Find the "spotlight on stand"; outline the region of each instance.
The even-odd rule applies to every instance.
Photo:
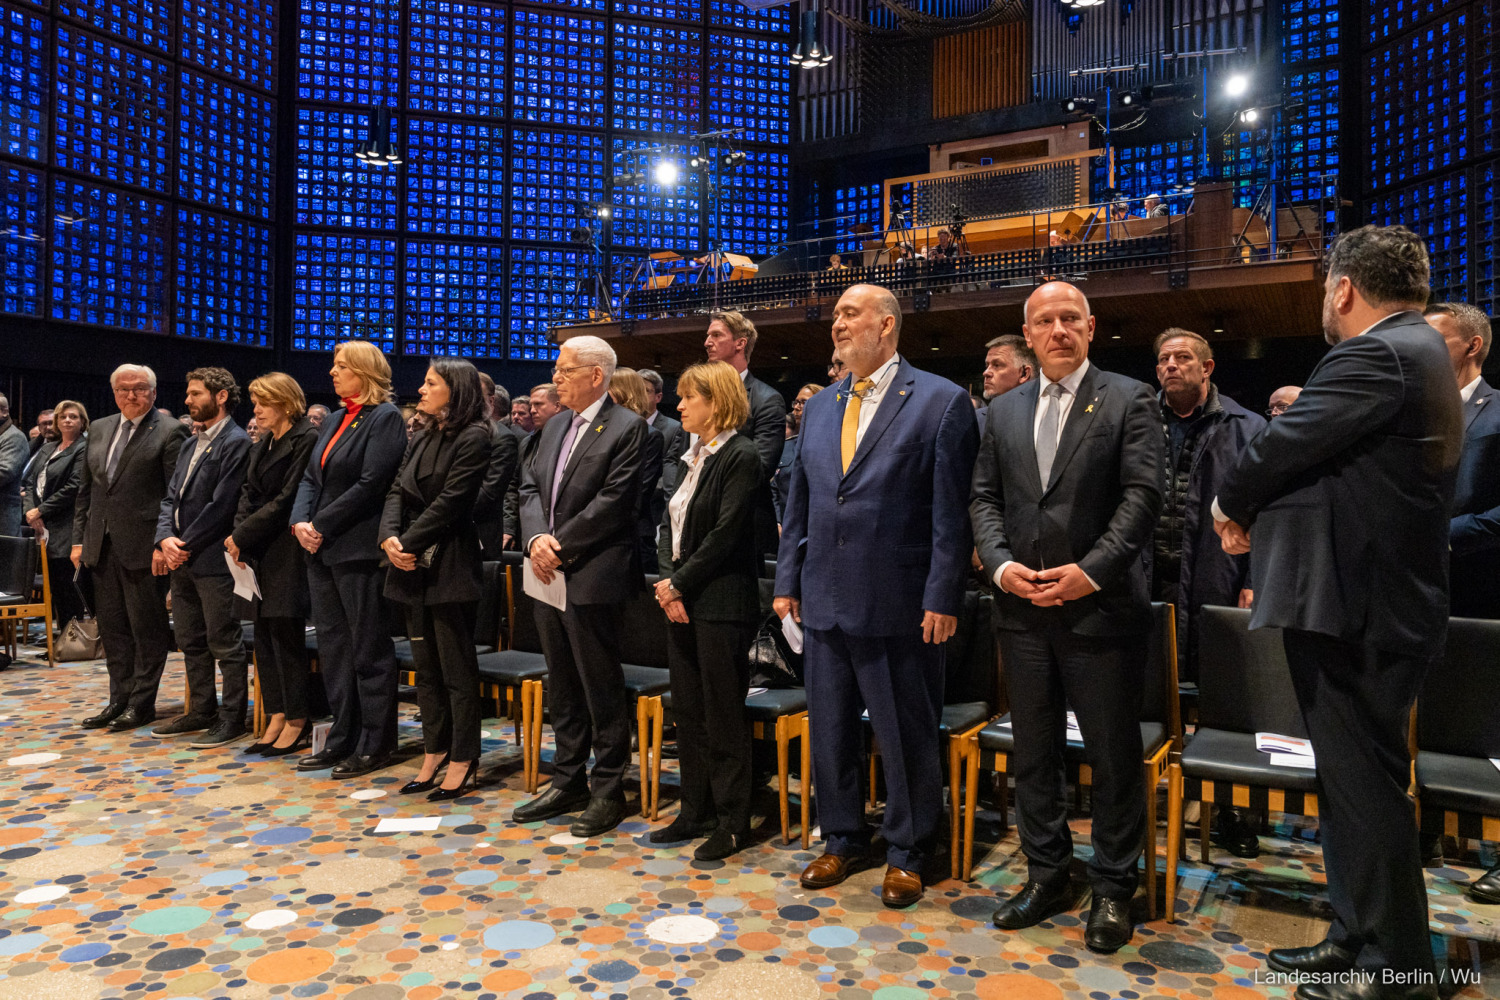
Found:
[[[644,169],[639,166],[632,166],[628,165],[612,176],[612,186],[618,188],[640,186],[646,183],[647,175]]]
[[[596,217],[601,220],[607,221],[612,218],[612,205],[601,203],[594,206],[594,212]]]
[[[726,170],[735,170],[745,165],[747,161],[747,155],[744,151],[735,150],[724,154],[720,158],[720,168]]]
[[[1254,107],[1250,107],[1242,110],[1238,113],[1238,119],[1241,124],[1250,125],[1254,125],[1259,121],[1260,115],[1260,110]]]
[[[588,227],[579,225],[572,228],[569,233],[569,240],[574,243],[586,246],[591,246],[594,241],[592,230]]]
[[[653,172],[653,177],[656,183],[662,186],[667,187],[676,185],[680,177],[680,171],[677,164],[668,159],[657,164]]]
[[[1120,106],[1128,108],[1139,106],[1142,102],[1141,96],[1131,91],[1124,91],[1119,94],[1117,99]]]
[[[691,171],[703,171],[708,169],[710,165],[710,161],[706,156],[698,155],[694,155],[688,159],[688,166]]]
[[[1234,73],[1227,78],[1224,85],[1224,93],[1231,98],[1239,98],[1248,92],[1250,84],[1249,77],[1243,73]]]
[[[790,58],[791,64],[804,69],[815,69],[832,63],[832,54],[821,38],[821,33],[819,16],[817,9],[806,9],[801,14],[799,40]]]
[[[1071,97],[1062,101],[1062,107],[1065,112],[1070,114],[1077,113],[1085,113],[1090,114],[1094,113],[1097,107],[1097,100],[1092,98],[1076,97]]]

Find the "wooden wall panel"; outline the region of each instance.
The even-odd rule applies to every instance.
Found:
[[[1025,104],[1031,100],[1031,46],[1029,21],[998,25],[936,39],[933,43],[932,67],[933,79],[933,118],[942,118]]]

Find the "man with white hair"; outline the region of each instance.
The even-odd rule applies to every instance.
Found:
[[[0,535],[19,536],[22,518],[21,489],[22,474],[27,464],[30,452],[28,436],[11,419],[9,401],[4,395],[0,393]]]
[[[637,505],[647,424],[628,407],[614,405],[607,392],[617,359],[609,345],[597,337],[579,336],[565,342],[553,372],[556,395],[564,409],[547,421],[520,473],[520,539],[538,579],[549,584],[559,572],[566,581],[565,610],[536,602],[536,621],[548,667],[547,694],[556,743],[553,778],[548,791],[514,810],[515,822],[528,823],[583,810],[569,830],[576,837],[595,837],[616,827],[625,816],[624,775],[632,751],[629,712],[620,657],[620,611],[643,588],[643,571],[636,537]],[[586,770],[591,750],[596,760],[591,777]]]
[[[155,545],[157,523],[188,428],[155,408],[157,376],[149,367],[125,364],[116,369],[110,379],[118,411],[91,424],[75,511],[71,557],[75,566],[88,565],[93,573],[99,627],[110,675],[110,701],[100,713],[81,721],[84,728],[126,731],[155,722],[155,696],[172,638],[164,602],[165,575],[166,557]]]

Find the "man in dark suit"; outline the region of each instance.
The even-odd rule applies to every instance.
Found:
[[[247,657],[222,541],[232,530],[251,443],[248,434],[235,423],[231,415],[241,393],[231,373],[217,366],[188,372],[186,402],[189,413],[204,429],[183,445],[158,518],[155,544],[164,557],[161,575],[170,573],[175,639],[183,652],[189,699],[184,714],[151,731],[154,737],[165,739],[193,733],[205,733],[189,745],[198,750],[233,744],[246,735]],[[215,660],[223,680],[222,705],[215,693]]]
[[[557,395],[565,409],[548,421],[521,475],[520,533],[538,579],[548,584],[559,570],[566,579],[566,608],[561,611],[538,600],[534,610],[548,669],[546,688],[556,743],[553,778],[548,791],[514,810],[515,822],[534,822],[586,808],[570,828],[574,836],[595,837],[617,826],[625,814],[623,777],[632,751],[629,712],[620,657],[619,623],[621,606],[644,589],[637,530],[639,479],[647,426],[631,409],[613,404],[607,391],[616,363],[614,351],[601,339],[587,336],[569,339],[562,348],[554,372]],[[586,770],[591,748],[596,760],[591,777]]]
[[[1154,394],[1144,383],[1099,370],[1087,360],[1095,323],[1084,294],[1070,283],[1052,282],[1040,286],[1026,302],[1023,331],[1039,362],[1040,376],[993,400],[974,477],[971,513],[980,561],[997,588],[996,616],[1014,727],[1017,827],[1028,862],[1028,881],[994,916],[995,926],[1009,930],[1031,926],[1052,915],[1067,895],[1072,846],[1064,802],[1065,709],[1076,713],[1093,777],[1092,858],[1088,866],[1093,895],[1084,941],[1094,951],[1114,952],[1132,936],[1128,904],[1135,891],[1145,817],[1139,707],[1151,613],[1143,559],[1161,506],[1162,428]]]
[[[1035,377],[1037,369],[1036,358],[1022,336],[1014,334],[1006,334],[991,339],[986,344],[985,366],[982,375],[984,405],[977,409],[976,414],[981,433],[986,423],[988,407],[993,400]]]
[[[489,465],[473,508],[473,519],[477,527],[484,560],[499,560],[502,549],[509,547],[512,536],[505,531],[505,503],[507,492],[517,480],[521,437],[510,424],[510,399],[508,391],[496,385],[487,373],[479,372],[479,378],[486,397],[487,417],[492,429]]]
[[[664,438],[663,468],[658,487],[657,494],[650,513],[653,524],[661,525],[667,502],[676,491],[679,463],[689,444],[689,435],[677,419],[659,410],[664,394],[664,381],[659,373],[651,369],[641,369],[637,372],[647,383],[650,412],[646,418],[648,425],[660,431]]]
[[[561,409],[556,386],[552,382],[533,387],[528,397],[529,410],[528,417],[534,426],[531,431],[519,436],[518,469],[505,496],[503,514],[504,535],[511,539],[510,545],[518,545],[521,541],[520,511],[521,507],[519,489],[522,470],[533,457],[543,429],[550,418],[558,414]]]
[[[942,814],[939,733],[944,681],[944,642],[954,634],[972,542],[964,514],[978,434],[968,393],[945,379],[917,370],[897,354],[902,315],[894,295],[879,286],[855,285],[842,295],[835,309],[832,339],[851,373],[835,392],[821,392],[806,401],[798,457],[792,466],[777,564],[775,610],[804,624],[807,684],[818,811],[827,851],[802,872],[802,886],[816,890],[843,882],[868,852],[871,839],[861,798],[862,708],[866,710],[888,768],[883,832],[888,845],[881,899],[890,908],[917,903]]]
[[[110,699],[103,711],[82,721],[85,728],[134,729],[155,721],[155,697],[171,639],[163,592],[152,572],[164,566],[165,556],[155,548],[155,533],[161,506],[189,429],[155,409],[156,376],[149,367],[126,364],[110,375],[118,412],[92,423],[75,511],[71,557],[75,566],[89,565],[94,579],[97,616],[110,676]]]
[[[778,545],[777,522],[770,482],[777,471],[785,439],[786,402],[778,392],[748,372],[748,361],[755,347],[757,332],[753,323],[739,311],[712,312],[705,340],[706,360],[727,362],[739,372],[746,388],[750,406],[750,417],[737,431],[750,437],[755,443],[762,465],[762,488],[757,497],[756,516],[757,539],[763,553],[775,553]]]
[[[11,536],[19,535],[23,519],[21,498],[23,477],[31,452],[27,434],[15,424],[11,417],[9,401],[0,393],[0,534]]]
[[[1324,858],[1334,919],[1324,942],[1308,948],[1274,949],[1268,963],[1280,973],[1360,971],[1371,978],[1301,985],[1296,996],[1306,999],[1437,997],[1414,812],[1407,794],[1411,763],[1407,743],[1408,715],[1429,664],[1443,652],[1448,616],[1449,513],[1463,435],[1459,396],[1443,339],[1420,316],[1429,293],[1429,261],[1421,239],[1403,227],[1364,227],[1342,235],[1328,254],[1322,325],[1332,348],[1314,370],[1296,403],[1251,442],[1220,490],[1213,511],[1226,552],[1255,551],[1257,583],[1251,627],[1281,627],[1292,677],[1317,760],[1317,789]],[[1413,978],[1387,983],[1387,972]]]

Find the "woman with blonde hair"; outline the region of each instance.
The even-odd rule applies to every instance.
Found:
[[[239,565],[252,564],[263,596],[251,602],[256,670],[268,723],[259,741],[243,751],[250,756],[279,757],[294,754],[310,745],[308,690],[311,678],[303,624],[311,612],[305,551],[290,531],[292,508],[318,436],[318,429],[307,417],[304,393],[296,381],[286,373],[272,372],[251,381],[248,391],[261,437],[250,449],[247,470],[231,535],[223,542],[228,553]]]
[[[648,423],[646,440],[643,448],[638,497],[637,518],[642,565],[649,567],[654,565],[657,555],[657,523],[652,517],[652,499],[660,483],[665,455],[665,439],[661,431]],[[651,397],[645,380],[632,368],[616,368],[611,377],[609,391],[612,400],[645,419],[649,413]]]
[[[683,428],[698,438],[680,462],[678,484],[661,526],[658,555],[660,577],[655,596],[669,618],[668,659],[678,738],[682,794],[679,815],[669,826],[648,835],[652,843],[673,843],[712,833],[693,855],[697,860],[718,860],[739,852],[747,842],[750,821],[751,743],[744,703],[749,680],[749,650],[760,616],[757,576],[761,562],[756,544],[754,512],[762,468],[753,438],[736,432],[749,416],[749,398],[736,370],[725,362],[696,364],[682,373],[677,385]]]
[[[385,497],[395,477],[408,439],[400,409],[391,402],[391,370],[382,352],[368,341],[347,341],[336,346],[330,377],[343,406],[325,417],[302,479],[291,518],[294,536],[307,554],[310,601],[322,678],[334,720],[322,752],[299,759],[298,770],[310,771],[333,767],[333,777],[354,778],[389,765],[396,742],[397,668],[393,645],[382,610],[381,592],[383,580],[377,534]]]
[[[44,444],[33,461],[23,488],[22,508],[25,519],[38,534],[47,533],[47,549],[55,628],[60,629],[71,619],[83,615],[84,601],[81,590],[87,571],[80,573],[77,585],[73,580],[75,570],[70,559],[75,503],[81,484],[89,418],[83,403],[64,399],[54,407],[54,428],[59,436],[56,441]]]

